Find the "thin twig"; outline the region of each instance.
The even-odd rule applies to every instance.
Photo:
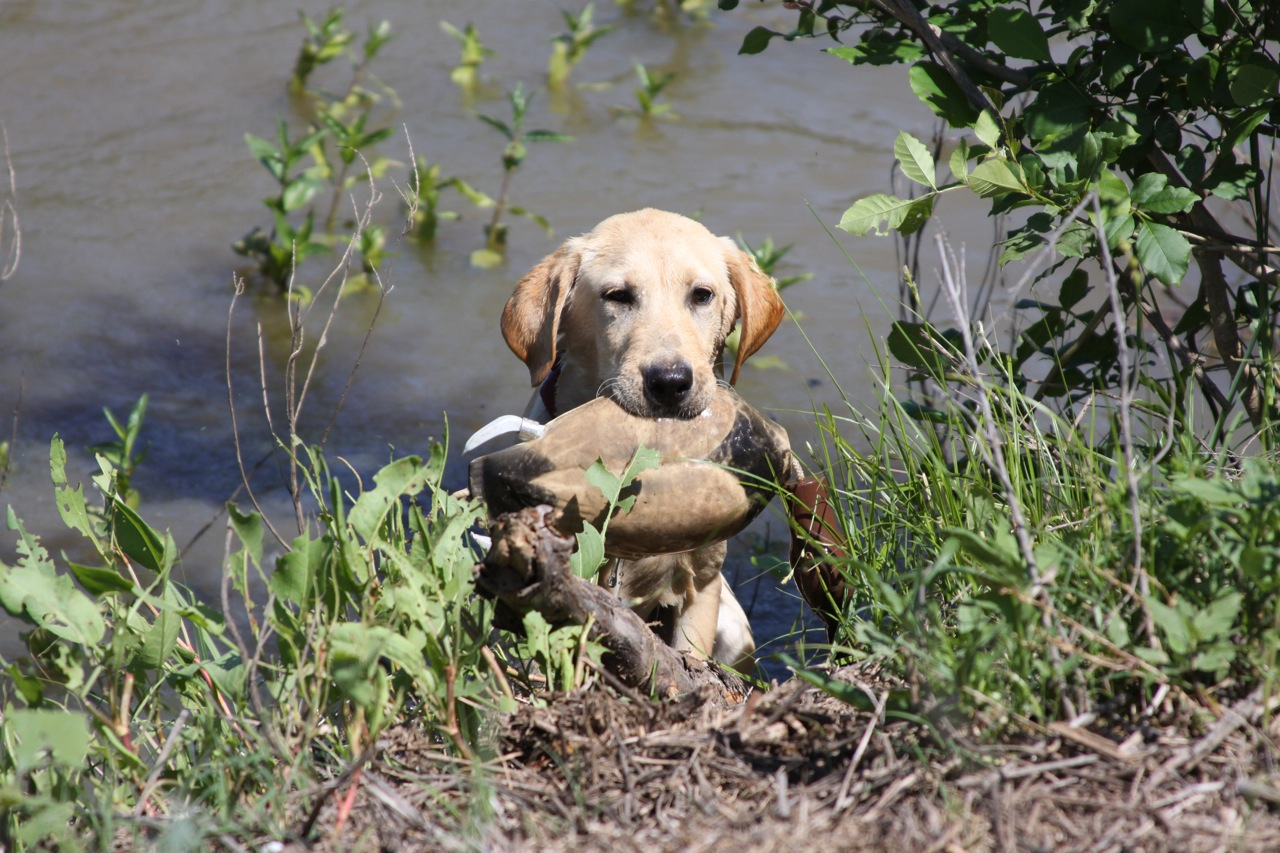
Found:
[[[1150,580],[1143,563],[1142,506],[1132,426],[1132,409],[1134,394],[1132,371],[1132,357],[1127,339],[1128,321],[1124,310],[1105,232],[1102,227],[1103,218],[1100,199],[1094,193],[1093,202],[1098,238],[1108,285],[1108,293],[1115,331],[1120,390],[1119,401],[1122,452],[1133,539],[1132,577],[1138,591],[1137,602],[1143,617],[1143,627],[1150,647],[1159,649],[1160,645],[1153,618],[1146,603],[1150,595]]]
[[[9,197],[0,202],[0,255],[5,255],[0,260],[0,282],[7,280],[15,274],[19,266],[21,254],[21,229],[17,205],[16,175],[12,162],[7,131],[4,122],[0,120],[0,135],[3,139],[3,153],[9,185]],[[5,225],[6,217],[12,221],[12,241],[6,255],[5,253]]]
[[[234,292],[229,306],[225,347],[225,376],[233,442],[235,448],[237,464],[246,493],[267,528],[282,547],[288,548],[288,544],[276,529],[262,508],[253,490],[245,468],[234,397],[231,362],[233,318],[237,301],[244,291],[244,280],[236,277]]]

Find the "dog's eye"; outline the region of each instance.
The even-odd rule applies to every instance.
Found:
[[[698,286],[691,291],[690,298],[691,302],[696,306],[705,306],[709,304],[713,301],[715,294],[713,290],[704,286]]]
[[[623,287],[616,287],[605,291],[601,296],[605,301],[612,302],[623,305],[630,305],[634,303],[635,299],[633,292],[627,288]]]

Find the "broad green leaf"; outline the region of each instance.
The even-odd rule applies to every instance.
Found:
[[[1109,218],[1119,217],[1128,215],[1132,207],[1132,202],[1129,189],[1122,178],[1109,170],[1104,170],[1100,175],[1097,184],[1097,190],[1104,214]]]
[[[1170,487],[1173,491],[1193,497],[1211,506],[1234,506],[1242,503],[1245,497],[1237,491],[1222,484],[1219,480],[1197,478],[1188,476],[1177,479],[1170,483]]]
[[[1211,641],[1228,637],[1233,633],[1243,602],[1243,594],[1237,590],[1227,590],[1206,606],[1198,610],[1192,618],[1192,625],[1198,638],[1202,641]]]
[[[585,579],[593,579],[598,572],[605,559],[606,552],[604,536],[590,523],[584,523],[584,529],[576,535],[577,548],[570,558],[570,563],[576,575]]]
[[[13,757],[16,771],[21,776],[47,762],[59,767],[80,768],[87,757],[91,743],[91,732],[86,715],[70,709],[47,710],[33,709],[13,709],[6,714],[6,723],[16,741]]]
[[[911,180],[936,190],[935,175],[935,162],[932,155],[923,143],[904,131],[900,131],[895,140],[894,153],[899,162],[903,174]]]
[[[134,588],[133,582],[112,569],[101,567],[93,567],[79,564],[72,561],[66,560],[68,566],[77,580],[91,595],[98,596],[114,593],[131,593]]]
[[[375,488],[361,494],[348,514],[348,522],[364,542],[371,542],[388,514],[393,508],[400,506],[400,499],[404,496],[415,495],[426,486],[427,473],[419,457],[408,455],[385,466],[374,475]]]
[[[229,501],[226,505],[230,525],[246,551],[255,563],[261,564],[264,533],[264,527],[261,516],[255,511],[242,514],[237,506]]]
[[[133,663],[147,670],[157,670],[172,653],[176,644],[182,621],[178,614],[167,609],[163,609],[156,614],[151,627],[144,636],[141,643],[135,651]]]
[[[1174,654],[1184,655],[1191,650],[1193,641],[1189,621],[1178,608],[1168,606],[1153,596],[1145,599],[1143,603],[1163,637],[1168,648]]]
[[[968,186],[981,197],[996,197],[1013,191],[1026,193],[1022,183],[1007,162],[997,159],[991,159],[978,164],[969,175]]]
[[[932,210],[932,194],[915,199],[902,199],[887,194],[877,193],[859,200],[844,213],[838,227],[856,236],[865,236],[870,230],[875,229],[876,234],[882,236],[890,230],[897,230],[905,234],[913,233],[926,221]],[[887,230],[880,230],[882,221]]]
[[[617,502],[623,483],[622,479],[608,470],[601,459],[597,459],[584,473],[584,478],[586,482],[600,490],[609,504]]]
[[[1106,221],[1103,228],[1108,248],[1114,251],[1124,240],[1131,240],[1136,224],[1135,218],[1131,215],[1112,217]]]
[[[1048,141],[1072,138],[1089,131],[1093,102],[1073,81],[1063,80],[1048,85],[1040,91],[1024,112],[1024,119],[1027,132],[1032,139],[1039,141]]]
[[[1139,226],[1135,249],[1138,260],[1149,273],[1168,286],[1178,285],[1186,275],[1191,255],[1191,247],[1187,239],[1171,227],[1151,222],[1144,222]]]
[[[321,182],[313,178],[303,177],[289,182],[285,187],[281,197],[285,212],[289,212],[300,209],[311,201],[321,188]]]
[[[1265,100],[1273,98],[1277,92],[1277,85],[1280,81],[1280,72],[1274,63],[1264,64],[1257,62],[1249,62],[1236,69],[1230,83],[1230,93],[1233,100],[1241,107],[1251,106]]]
[[[998,151],[1002,146],[1003,132],[999,122],[990,110],[983,110],[979,115],[973,125],[973,130],[978,139],[994,151]]]
[[[898,321],[893,323],[886,342],[890,353],[904,365],[924,372],[939,381],[951,366],[953,360],[950,355],[954,348],[930,323]]]
[[[275,568],[268,580],[269,589],[280,599],[302,605],[308,603],[310,590],[314,587],[316,574],[321,570],[327,549],[323,541],[309,539],[305,534],[294,539],[288,552],[277,558]]]
[[[1181,42],[1192,33],[1193,29],[1176,3],[1172,3],[1167,0],[1116,0],[1110,11],[1111,30],[1121,40],[1144,53],[1158,53],[1168,50]]]
[[[937,115],[945,119],[953,128],[968,127],[977,119],[979,111],[969,100],[960,87],[949,74],[938,65],[930,61],[920,61],[911,66],[908,76],[912,91]]]
[[[117,497],[112,498],[112,531],[115,542],[126,555],[151,571],[159,573],[171,567],[169,550],[165,540],[130,507],[122,500]]]
[[[968,162],[970,150],[967,142],[962,139],[952,153],[949,159],[949,167],[954,177],[961,182],[967,182],[969,171]]]
[[[622,482],[627,485],[646,470],[658,468],[662,461],[660,452],[653,448],[641,446],[634,453],[622,477]]]
[[[18,533],[16,548],[18,555],[17,565],[11,566],[0,561],[0,605],[12,615],[22,618],[64,639],[87,645],[95,645],[101,641],[106,632],[106,625],[97,603],[75,587],[70,577],[58,574],[46,551],[35,536],[28,534],[10,506],[8,510],[8,527]]]
[[[988,18],[988,32],[992,42],[1004,53],[1014,57],[1041,62],[1051,61],[1048,39],[1038,20],[1032,14],[1020,9],[1012,9],[1000,7],[993,10]]]
[[[1077,268],[1064,279],[1059,292],[1059,302],[1063,308],[1069,309],[1079,302],[1087,295],[1089,288],[1088,274],[1083,269]]]
[[[755,55],[764,51],[772,38],[783,35],[762,26],[755,26],[745,37],[738,51],[738,55]]]
[[[1136,180],[1131,195],[1135,205],[1152,212],[1166,214],[1185,212],[1189,210],[1199,198],[1192,190],[1182,187],[1168,187],[1168,179],[1162,174],[1152,172],[1143,174]]]

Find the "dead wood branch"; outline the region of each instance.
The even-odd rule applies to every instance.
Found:
[[[481,593],[498,601],[498,626],[519,631],[524,613],[537,610],[550,624],[588,625],[589,637],[609,650],[603,661],[605,667],[625,685],[665,698],[699,692],[731,705],[743,701],[748,691],[739,677],[710,663],[682,654],[664,644],[626,604],[606,589],[577,577],[569,565],[574,540],[561,535],[550,525],[551,507],[538,506],[499,516],[492,525],[493,546],[483,562],[477,565],[477,585]]]

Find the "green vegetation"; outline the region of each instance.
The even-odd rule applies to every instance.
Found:
[[[1104,708],[1130,725],[1171,694],[1193,706],[1276,689],[1280,623],[1274,592],[1280,559],[1275,336],[1279,300],[1270,162],[1279,103],[1280,64],[1273,49],[1280,21],[1260,3],[1048,0],[1033,4],[799,4],[797,27],[790,34],[755,28],[741,50],[758,54],[775,38],[840,37],[829,53],[854,65],[907,64],[913,91],[949,127],[931,145],[900,132],[892,153],[916,192],[907,198],[879,193],[856,200],[839,225],[856,236],[892,232],[917,241],[947,195],[968,191],[1009,227],[998,263],[1032,282],[1012,338],[968,289],[965,271],[944,241],[938,240],[946,321],[924,315],[915,279],[905,278],[903,314],[887,341],[880,406],[871,412],[849,401],[823,416],[825,471],[840,494],[841,531],[851,556],[837,567],[842,592],[837,654],[880,657],[925,703],[912,711],[982,720],[994,737],[1013,719],[1051,720]],[[948,151],[949,182],[938,178],[939,152]],[[1221,369],[1211,377],[1206,338]]]
[[[308,32],[296,60],[289,86],[307,120],[307,129],[292,141],[287,123],[280,119],[275,143],[247,133],[245,138],[251,152],[278,183],[278,194],[263,201],[274,217],[270,232],[257,226],[233,246],[236,252],[256,260],[260,274],[282,290],[287,289],[298,265],[309,256],[329,252],[339,239],[337,218],[340,205],[357,183],[376,180],[392,164],[385,158],[366,159],[364,152],[393,134],[390,127],[370,128],[368,123],[374,107],[386,96],[395,99],[395,92],[379,82],[374,89],[364,84],[371,76],[368,67],[392,36],[389,22],[370,23],[358,57],[352,49],[356,34],[345,28],[343,10],[334,7],[320,25],[301,15]],[[385,256],[385,227],[355,217],[341,226],[341,233],[355,232],[351,239],[360,256],[363,276],[375,275]],[[316,69],[346,55],[350,63],[350,80],[340,94],[307,87]],[[314,200],[327,189],[328,203],[320,233],[316,233]],[[355,175],[350,170],[358,158],[364,169]]]
[[[597,27],[593,22],[594,4],[589,2],[581,13],[575,14],[566,10],[562,13],[568,31],[554,38],[552,44],[552,52],[548,63],[547,80],[550,87],[557,88],[565,85],[572,70],[581,60],[589,48],[599,39],[613,30],[612,26]]]
[[[830,53],[852,65],[904,64],[918,98],[949,127],[928,143],[901,132],[892,152],[915,195],[870,194],[852,204],[839,226],[862,240],[876,231],[918,241],[950,197],[969,196],[1007,224],[999,265],[1022,276],[1012,305],[989,306],[944,240],[938,240],[940,317],[925,309],[918,269],[904,274],[901,313],[881,351],[879,399],[831,401],[821,413],[817,464],[833,490],[845,556],[830,559],[835,630],[818,661],[878,660],[887,676],[880,709],[931,729],[933,745],[963,747],[1067,719],[1096,718],[1110,731],[1138,731],[1163,714],[1204,723],[1240,697],[1275,699],[1280,645],[1280,461],[1277,457],[1276,281],[1271,162],[1280,104],[1276,14],[1265,4],[1096,0],[915,4],[798,2],[795,31],[752,30],[742,52],[831,32],[842,40]],[[580,627],[526,617],[519,639],[492,630],[493,605],[474,595],[469,530],[483,509],[441,488],[445,449],[391,460],[367,482],[332,469],[321,448],[296,434],[302,395],[289,393],[285,436],[297,530],[286,537],[263,514],[230,504],[221,601],[199,601],[177,580],[181,563],[174,537],[144,521],[132,479],[140,461],[146,396],[123,422],[106,412],[113,437],[98,447],[89,491],[68,476],[66,447],[54,436],[49,467],[58,514],[89,556],[51,554],[10,507],[18,559],[0,566],[0,607],[24,625],[25,655],[0,661],[0,844],[5,850],[262,846],[264,840],[311,839],[322,807],[335,803],[339,826],[377,740],[400,722],[429,732],[442,758],[469,772],[480,823],[496,714],[595,682],[601,651]],[[288,287],[299,262],[350,238],[373,277],[386,255],[386,233],[364,216],[340,223],[336,206],[356,181],[376,181],[391,164],[366,154],[390,132],[370,125],[377,96],[363,81],[390,28],[371,26],[360,53],[338,10],[308,28],[290,86],[312,111],[305,130],[247,142],[276,182],[271,232],[255,230],[238,246],[269,280]],[[530,142],[564,137],[523,127],[531,96],[518,84],[508,92],[511,121],[480,117],[504,137],[502,186],[495,200],[419,157],[406,198],[420,240],[459,214],[441,206],[447,189],[492,212],[477,263],[501,261],[507,212],[545,222],[507,199]],[[475,30],[448,27],[464,48],[454,81],[471,86],[488,55]],[[345,54],[353,77],[339,96],[308,89],[317,70]],[[799,676],[865,711],[868,698],[811,667]],[[639,457],[622,479],[594,470],[593,481],[623,512],[622,486],[650,461]],[[600,565],[607,528],[579,537],[578,572]],[[592,31],[591,6],[569,22],[564,75],[572,68],[574,39]],[[767,272],[787,253],[767,239],[749,250]],[[294,343],[288,370],[299,371],[301,307],[288,304]],[[648,116],[664,84],[638,66]],[[1011,328],[988,319],[1012,308],[1020,320]],[[674,17],[702,4],[662,2]]]
[[[501,156],[503,175],[498,197],[494,199],[458,181],[457,186],[478,207],[493,210],[490,222],[485,226],[486,246],[472,254],[472,263],[481,268],[495,266],[504,260],[508,229],[502,218],[507,213],[523,216],[540,225],[550,237],[552,229],[543,217],[509,201],[510,182],[526,158],[529,142],[564,142],[572,139],[564,134],[548,130],[525,130],[524,121],[532,96],[524,91],[523,84],[517,84],[508,94],[512,117],[510,123],[482,113],[479,118],[498,132],[507,140]]]

